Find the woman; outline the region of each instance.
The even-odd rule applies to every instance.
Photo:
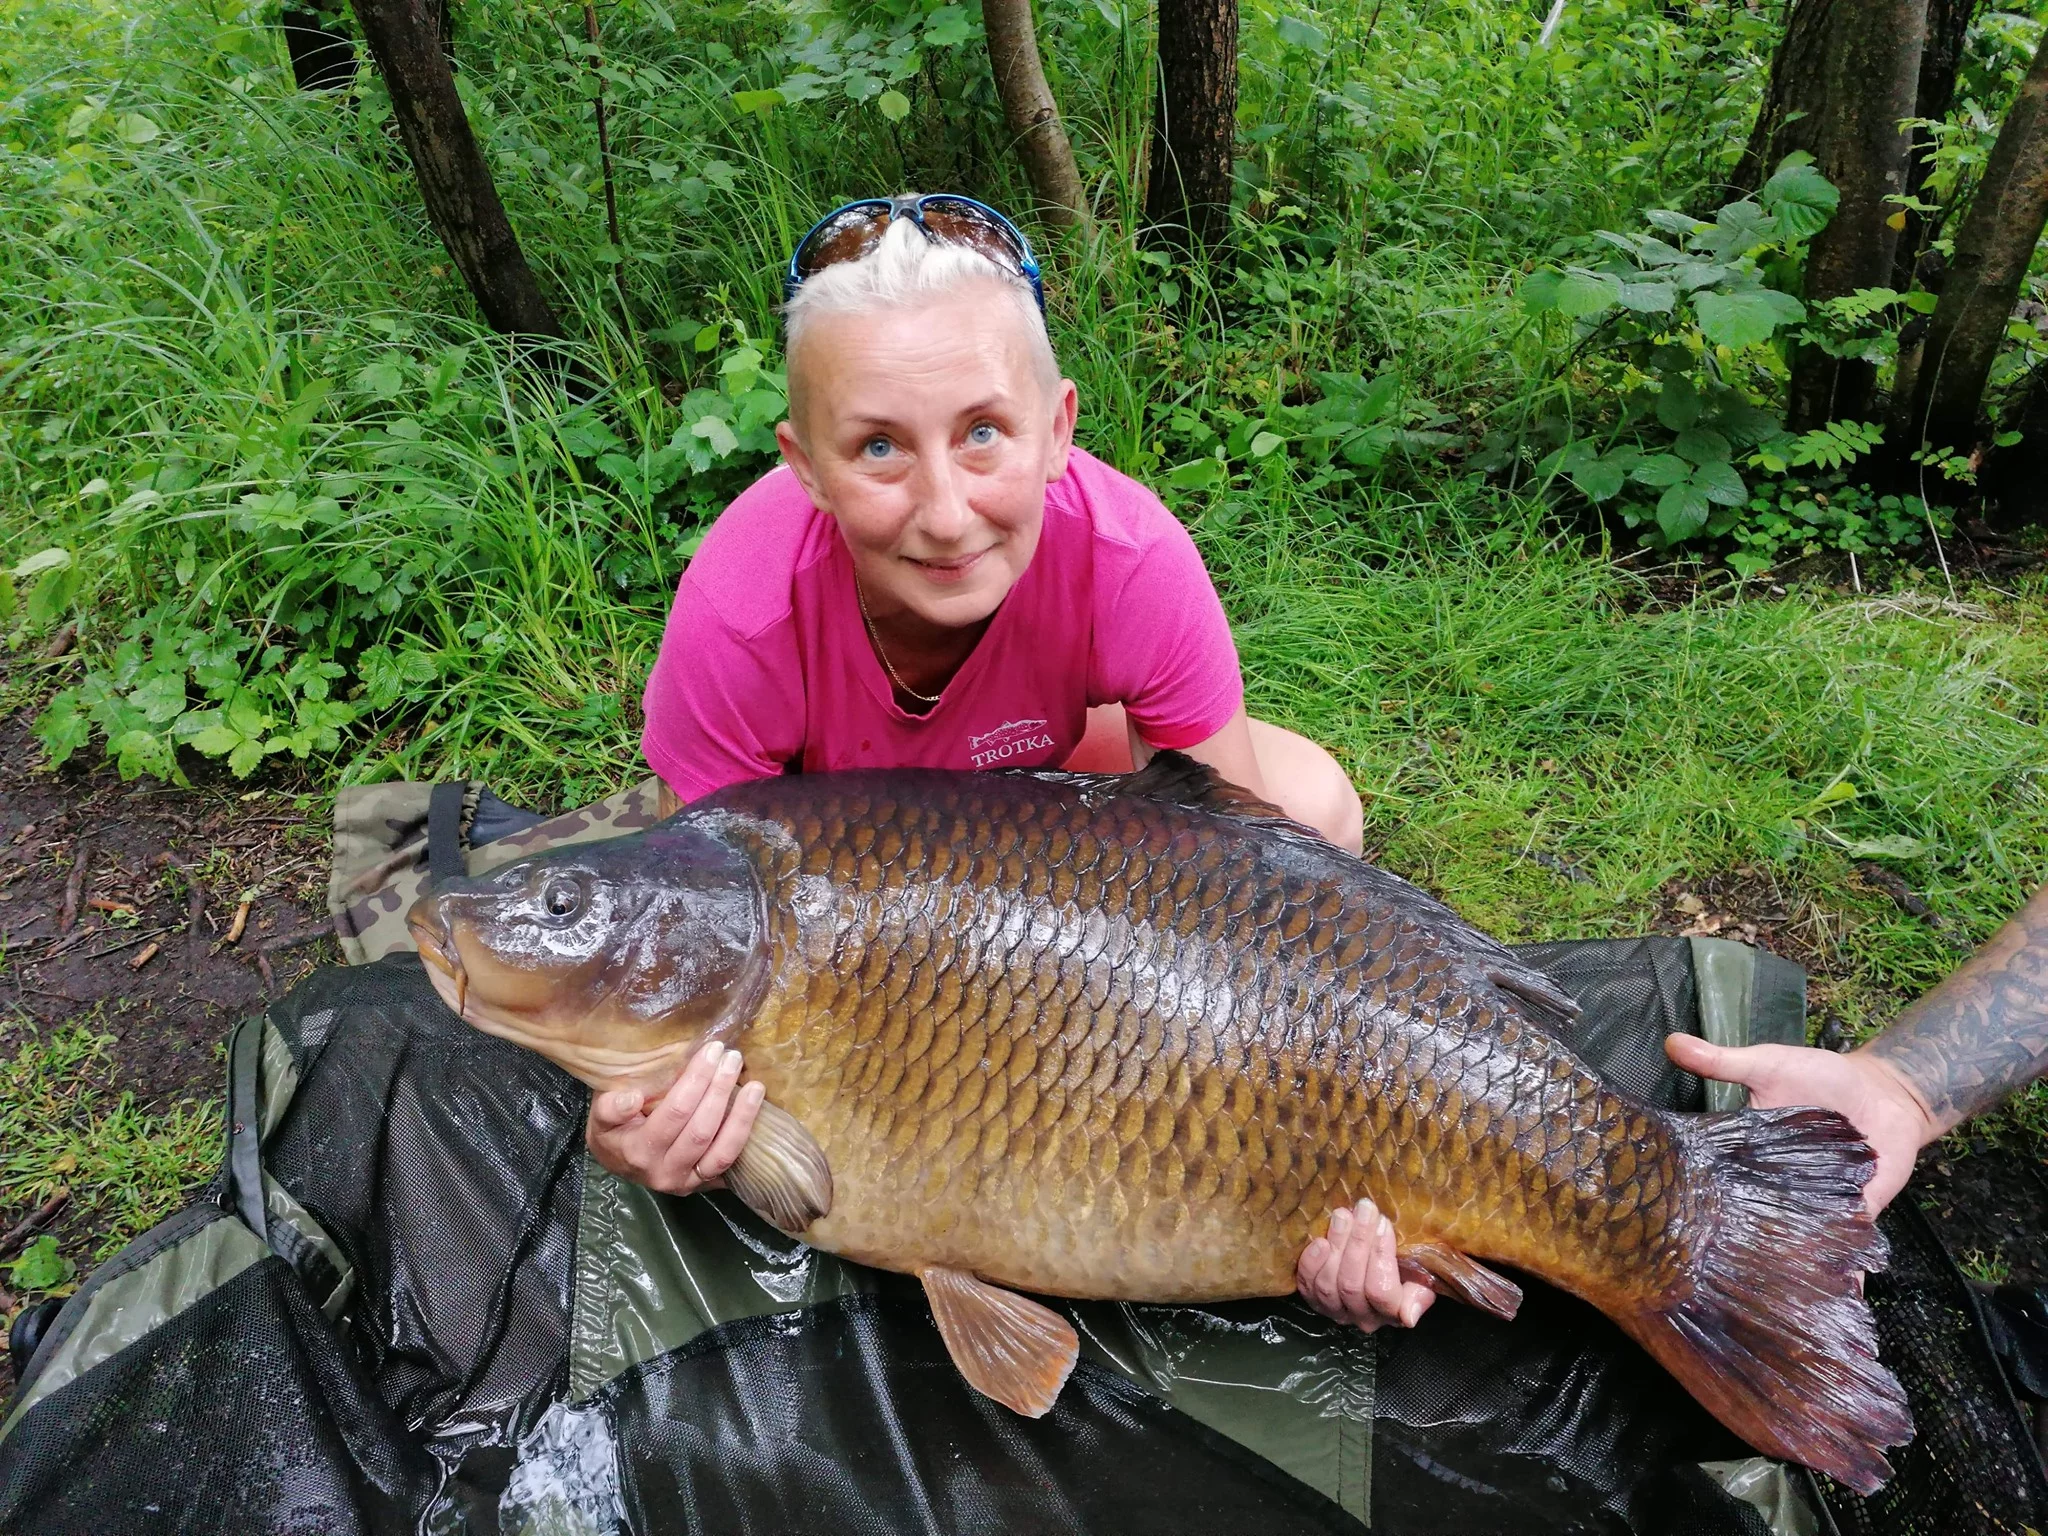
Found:
[[[1247,716],[1235,649],[1219,599],[1186,532],[1151,492],[1074,446],[1077,389],[1060,375],[1045,327],[1038,270],[1023,236],[1002,216],[966,198],[943,195],[853,203],[822,220],[798,246],[787,276],[789,417],[776,431],[784,462],[739,497],[715,523],[682,580],[645,697],[645,757],[681,802],[774,772],[912,766],[969,769],[1032,765],[1126,772],[1159,749],[1180,749],[1357,853],[1363,820],[1357,794],[1330,754],[1297,734]],[[592,1153],[612,1171],[674,1194],[691,1193],[722,1175],[746,1140],[762,1095],[758,1083],[736,1091],[739,1056],[712,1045],[651,1108],[635,1094],[604,1094],[592,1107]],[[1364,1203],[1303,1253],[1302,1294],[1328,1314],[1367,1327],[1419,1318],[1432,1293],[1398,1278],[1392,1229]]]

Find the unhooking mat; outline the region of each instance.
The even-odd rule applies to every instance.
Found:
[[[1085,1357],[1052,1415],[1027,1422],[969,1390],[949,1362],[915,1283],[805,1249],[721,1194],[676,1201],[611,1177],[582,1155],[586,1090],[539,1057],[466,1028],[441,1005],[403,943],[402,907],[423,876],[650,823],[663,809],[651,784],[547,824],[473,789],[382,785],[339,813],[335,908],[357,967],[320,972],[231,1037],[224,1168],[205,1198],[136,1241],[92,1277],[50,1326],[0,1431],[0,1532],[267,1533],[1092,1532],[1800,1533],[2013,1530],[2042,1503],[2017,1409],[1993,1399],[1937,1244],[1903,1245],[1919,1267],[1871,1285],[1890,1359],[1903,1306],[1933,1298],[1951,1354],[1939,1379],[1897,1361],[1924,1429],[1887,1494],[1904,1518],[1751,1455],[1596,1311],[1538,1284],[1512,1325],[1445,1303],[1418,1328],[1360,1335],[1287,1300],[1182,1308],[1059,1302],[1081,1331]],[[1591,1063],[1639,1097],[1680,1108],[1704,1108],[1703,1088],[1662,1056],[1662,1034],[1691,1028],[1731,1042],[1803,1036],[1803,981],[1785,961],[1715,940],[1644,939],[1526,949],[1585,1006],[1575,1043]],[[1955,1482],[1912,1462],[1965,1401],[1960,1428],[2012,1470],[1974,1486],[1964,1515]]]

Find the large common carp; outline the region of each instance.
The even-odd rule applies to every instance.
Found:
[[[1686,1116],[1643,1107],[1607,1088],[1553,1033],[1575,1006],[1545,978],[1416,888],[1329,845],[1175,753],[1130,776],[894,771],[786,777],[729,787],[641,834],[546,854],[438,889],[409,918],[439,991],[473,1025],[541,1052],[595,1088],[663,1090],[707,1037],[738,1047],[769,1099],[728,1184],[772,1223],[851,1260],[920,1275],[951,1356],[974,1386],[1025,1414],[1049,1409],[1078,1352],[1065,1319],[1017,1293],[1186,1303],[1293,1292],[1297,1256],[1336,1208],[1370,1196],[1396,1224],[1404,1272],[1509,1317],[1520,1290],[1475,1260],[1515,1265],[1599,1306],[1751,1444],[1870,1491],[1890,1472],[1881,1450],[1911,1437],[1903,1393],[1877,1357],[1856,1275],[1884,1263],[1884,1246],[1860,1201],[1873,1156],[1845,1119],[1817,1108]]]

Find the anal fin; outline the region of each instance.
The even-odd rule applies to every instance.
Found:
[[[1040,1418],[1052,1408],[1078,1357],[1078,1338],[1072,1326],[1056,1312],[1022,1295],[985,1282],[961,1270],[928,1265],[917,1270],[950,1356],[970,1385],[1025,1417]]]
[[[1401,1279],[1427,1285],[1439,1293],[1506,1320],[1515,1318],[1524,1294],[1516,1284],[1464,1254],[1441,1243],[1426,1241],[1401,1245],[1397,1255]]]
[[[834,1191],[830,1166],[821,1146],[798,1120],[774,1104],[763,1101],[746,1146],[724,1176],[727,1185],[738,1198],[773,1226],[799,1236],[811,1223],[830,1213]]]

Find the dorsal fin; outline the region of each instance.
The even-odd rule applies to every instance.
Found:
[[[1225,819],[1258,824],[1276,832],[1295,834],[1310,841],[1315,848],[1328,852],[1337,851],[1317,831],[1288,816],[1283,810],[1222,777],[1215,769],[1177,750],[1157,750],[1145,766],[1129,774],[1079,773],[1039,769],[997,770],[1073,787],[1091,804],[1110,797],[1136,796],[1196,810]]]

